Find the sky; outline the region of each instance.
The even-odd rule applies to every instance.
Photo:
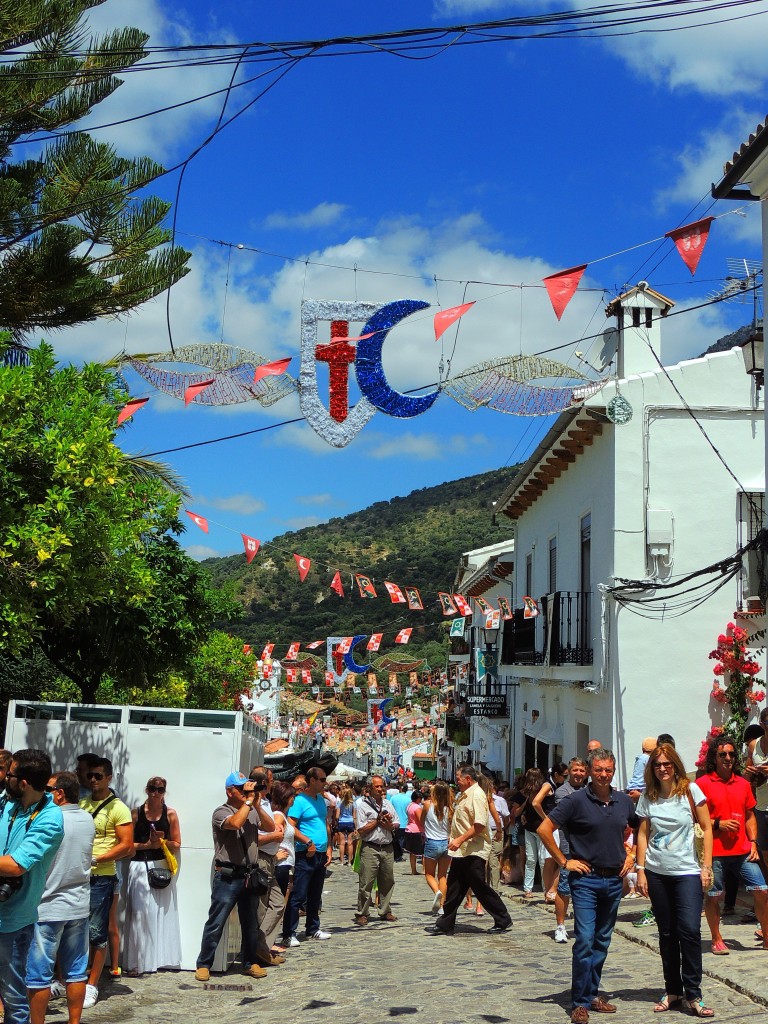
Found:
[[[305,59],[282,76],[246,82],[266,66],[241,64],[226,106],[228,116],[252,104],[189,163],[177,195],[177,242],[192,252],[191,273],[171,291],[170,318],[174,346],[223,341],[270,359],[292,358],[288,373],[299,377],[301,299],[386,303],[415,298],[431,304],[389,334],[381,358],[389,386],[402,391],[432,386],[442,372],[458,373],[481,361],[563,346],[552,355],[574,367],[598,357],[607,301],[642,278],[674,301],[677,315],[664,322],[662,357],[666,364],[697,356],[717,338],[752,319],[751,301],[698,306],[722,291],[731,259],[761,260],[758,204],[713,203],[708,193],[734,151],[767,115],[767,0],[725,12],[665,20],[646,27],[666,30],[601,38],[529,39],[433,49],[412,60],[381,52]],[[295,395],[264,409],[256,402],[221,408],[183,404],[150,388],[136,373],[125,371],[130,393],[151,399],[118,434],[125,451],[159,455],[183,478],[191,494],[187,507],[210,521],[207,535],[191,524],[182,541],[194,558],[242,552],[241,532],[264,540],[424,487],[524,460],[551,424],[546,419],[467,411],[444,393],[425,414],[403,420],[378,412],[344,449],[333,448],[304,422],[278,425],[302,417]],[[90,13],[94,33],[129,23],[150,33],[150,46],[307,40],[473,22],[563,9],[563,3],[442,0],[363,5],[345,0],[214,3],[204,0],[133,0],[129,6],[110,0]],[[146,154],[172,168],[197,148],[216,126],[233,67],[207,66],[128,72],[120,89],[92,112],[87,124],[125,156]],[[117,354],[169,350],[164,296],[127,318],[68,329],[49,338],[63,363],[111,359]],[[707,214],[717,217],[694,278],[663,234]],[[588,263],[579,288],[559,323],[540,282],[547,274]],[[477,305],[437,343],[432,330],[432,313],[471,300]],[[176,201],[179,174],[156,181],[151,192]],[[260,428],[261,433],[180,451],[171,449]],[[218,94],[150,118],[139,115],[210,93]],[[318,395],[327,406],[329,380],[319,370]],[[732,22],[683,27],[736,14]],[[361,397],[351,372],[350,404]]]

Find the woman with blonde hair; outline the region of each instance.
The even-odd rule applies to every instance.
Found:
[[[429,797],[424,802],[421,809],[421,824],[425,836],[423,857],[424,877],[434,894],[432,911],[437,914],[446,895],[447,877],[450,860],[448,853],[448,846],[450,835],[450,827],[453,811],[453,792],[446,782],[438,781],[433,784]]]
[[[656,1013],[665,1012],[676,1005],[686,1005],[695,1016],[711,1018],[715,1012],[702,1002],[701,917],[704,893],[710,889],[713,880],[712,863],[713,834],[706,798],[699,786],[688,781],[683,763],[672,744],[661,743],[653,751],[644,770],[645,788],[638,801],[636,812],[641,821],[637,842],[637,890],[644,896],[649,896],[659,932],[659,946],[663,968],[665,991],[653,1008]],[[703,832],[703,847],[700,864],[694,841],[696,823]]]
[[[354,818],[354,793],[350,787],[346,785],[341,794],[334,810],[335,822],[334,831],[338,837],[339,864],[351,865],[354,853],[354,842],[353,835],[355,831]]]

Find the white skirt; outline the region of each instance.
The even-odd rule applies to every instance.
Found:
[[[181,960],[181,946],[176,887],[176,877],[165,889],[156,889],[149,886],[146,863],[132,860],[129,869],[126,898],[126,915],[123,966],[126,971],[154,972],[161,968],[179,968]],[[165,860],[155,863],[165,867]]]

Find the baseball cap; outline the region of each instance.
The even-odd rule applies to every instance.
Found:
[[[225,787],[241,787],[248,781],[248,777],[239,771],[233,771],[227,777],[225,783]]]

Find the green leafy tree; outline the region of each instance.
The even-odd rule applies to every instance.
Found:
[[[17,342],[32,330],[52,330],[127,312],[171,286],[187,272],[188,252],[165,246],[171,235],[162,225],[170,205],[152,196],[137,198],[135,194],[164,171],[163,167],[146,157],[127,159],[119,156],[113,147],[80,131],[67,131],[122,84],[116,74],[136,64],[145,54],[146,33],[130,27],[90,39],[84,22],[88,11],[105,0],[0,0],[0,44],[5,59],[0,68],[0,326],[10,331]],[[33,156],[14,161],[15,148],[42,139]]]
[[[244,652],[242,640],[220,630],[215,630],[192,660],[187,706],[201,708],[218,708],[230,710],[239,706],[239,695],[251,688],[255,669],[255,658],[253,654]]]

